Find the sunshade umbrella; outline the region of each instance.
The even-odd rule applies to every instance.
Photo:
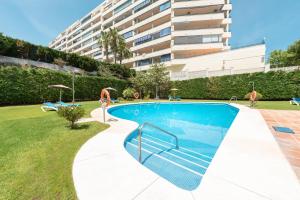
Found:
[[[180,90],[176,88],[172,88],[171,91],[173,92],[173,96],[175,96],[176,91]]]
[[[111,87],[108,87],[104,89],[109,90],[118,91],[116,89]]]
[[[72,89],[64,85],[59,84],[57,85],[50,85],[47,87],[52,88],[56,88],[60,90],[60,94],[59,101],[61,101],[62,93],[62,89],[68,89],[72,90]]]

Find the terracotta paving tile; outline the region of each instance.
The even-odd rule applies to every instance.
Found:
[[[273,135],[280,147],[282,151],[288,160],[297,176],[300,182],[300,111],[288,111],[266,110],[260,110],[260,111]],[[282,126],[290,128],[295,132],[295,134],[281,133],[275,131],[273,126]]]

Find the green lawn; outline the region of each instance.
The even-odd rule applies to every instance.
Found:
[[[71,130],[67,127],[68,123],[57,116],[56,112],[42,112],[39,105],[31,106],[20,106],[0,107],[0,199],[76,199],[72,178],[72,163],[77,151],[92,136],[108,127],[108,126],[96,122],[83,124],[77,130]],[[89,111],[97,104],[94,102],[85,102],[83,106]]]

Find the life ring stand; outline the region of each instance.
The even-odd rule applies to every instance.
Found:
[[[253,90],[250,95],[250,101],[255,101],[257,96],[257,92],[254,90]]]
[[[106,97],[106,105],[104,106],[108,107],[110,104],[111,100],[109,91],[106,89],[102,89],[100,97],[100,100],[103,104],[105,101],[105,95]]]
[[[135,92],[133,96],[134,96],[135,99],[138,99],[139,97],[139,93],[137,92]]]

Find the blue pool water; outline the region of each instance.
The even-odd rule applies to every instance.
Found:
[[[179,148],[175,148],[175,139],[159,130],[149,126],[144,126],[142,137],[142,160],[141,164],[150,169],[172,183],[181,188],[188,190],[193,190],[198,187],[204,175],[216,152],[238,112],[238,109],[227,104],[205,103],[147,103],[145,104],[134,104],[115,107],[108,110],[110,114],[117,117],[134,121],[141,125],[146,122],[150,123],[176,135],[178,139]],[[124,142],[125,149],[136,159],[138,159],[138,130],[133,131]]]

